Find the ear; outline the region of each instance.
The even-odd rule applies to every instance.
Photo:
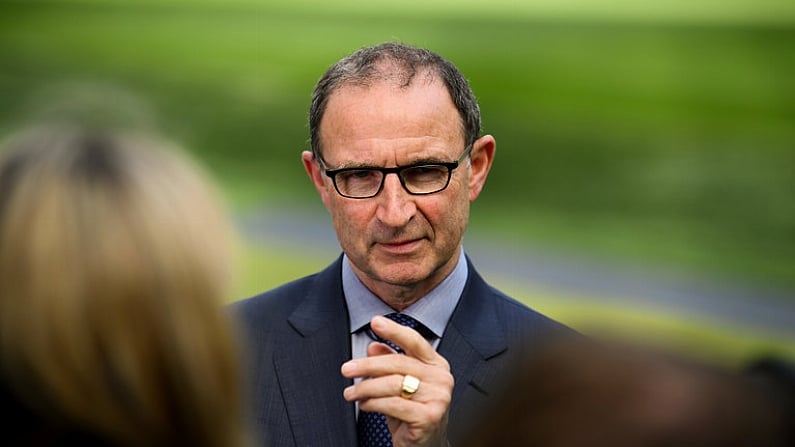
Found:
[[[326,207],[329,208],[329,191],[325,179],[326,177],[321,168],[318,162],[311,151],[302,151],[302,160],[305,170]]]
[[[469,196],[469,202],[474,202],[484,187],[487,177],[492,165],[496,149],[496,142],[493,136],[489,135],[485,135],[474,141],[470,156]]]

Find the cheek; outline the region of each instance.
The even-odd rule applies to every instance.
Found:
[[[373,213],[372,209],[373,207],[364,202],[353,202],[339,198],[332,198],[331,203],[332,217],[339,233],[354,234],[361,234],[364,229],[366,229]]]
[[[444,223],[447,217],[449,217],[448,211],[453,204],[449,200],[441,200],[429,201],[416,205],[421,214],[432,226],[436,227]]]
[[[332,202],[332,198],[331,193],[337,193],[334,191],[329,191],[328,187],[324,188],[317,188],[322,201],[327,210],[331,210],[333,205]]]
[[[451,228],[465,223],[468,213],[468,207],[469,203],[466,198],[460,194],[454,194],[449,196],[439,196],[438,200],[427,201],[418,206],[422,214],[429,223],[438,231],[443,228],[449,229],[442,232],[447,234]]]

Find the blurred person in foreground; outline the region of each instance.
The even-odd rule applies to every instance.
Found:
[[[232,231],[216,195],[198,168],[175,147],[147,135],[64,124],[35,127],[6,140],[0,162],[0,369],[0,402],[4,416],[3,445],[24,446],[94,445],[113,446],[242,446],[250,440],[245,432],[237,342],[223,305],[231,277]]]
[[[234,305],[246,326],[256,403],[253,416],[266,441],[275,446],[444,446],[461,442],[457,435],[464,428],[459,416],[467,409],[483,407],[502,378],[511,359],[538,346],[553,333],[574,332],[487,285],[465,253],[462,242],[472,204],[481,193],[494,159],[496,144],[493,135],[481,135],[479,106],[465,77],[451,62],[428,50],[392,42],[360,49],[331,66],[316,84],[309,113],[311,150],[302,152],[303,166],[332,218],[343,254],[325,270]]]
[[[795,446],[795,370],[782,359],[763,358],[737,370],[646,346],[634,345],[614,340],[579,339],[551,345],[543,352],[518,362],[495,402],[487,411],[469,417],[470,433],[460,447],[502,446],[507,447],[776,447]]]

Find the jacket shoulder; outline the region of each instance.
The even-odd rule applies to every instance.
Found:
[[[243,317],[260,317],[264,315],[283,314],[290,311],[297,303],[296,296],[302,296],[309,292],[312,285],[316,280],[319,274],[315,273],[292,281],[279,286],[273,289],[234,302],[228,305],[232,312]]]
[[[486,315],[492,315],[509,337],[514,335],[527,336],[552,335],[562,333],[575,333],[576,331],[499,290],[486,282],[470,262],[469,268],[470,274],[465,294],[462,298],[467,304],[466,318],[472,323]]]
[[[532,331],[540,330],[545,331],[555,331],[560,330],[566,332],[575,331],[562,323],[540,312],[526,304],[496,289],[492,288],[495,298],[496,305],[508,324],[516,324]]]

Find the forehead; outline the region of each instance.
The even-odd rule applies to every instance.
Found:
[[[461,149],[464,140],[462,120],[445,85],[438,79],[418,75],[410,85],[404,87],[389,81],[379,81],[369,85],[344,85],[330,95],[320,127],[320,134],[324,157],[329,161],[338,156],[346,161],[354,157],[363,161],[377,161],[390,156],[395,158],[428,157],[446,157]]]

